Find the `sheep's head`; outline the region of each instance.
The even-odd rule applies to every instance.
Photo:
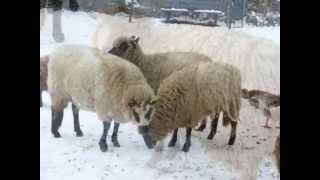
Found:
[[[145,126],[149,125],[150,121],[150,117],[153,109],[152,107],[153,105],[151,101],[150,100],[146,101],[144,101],[130,100],[128,103],[129,111],[129,115],[138,125],[139,126]]]
[[[137,51],[141,51],[141,50],[138,43],[140,38],[135,36],[130,36],[132,37],[118,37],[113,43],[112,49],[109,51],[107,52],[109,53],[126,59],[131,60],[136,57]]]
[[[159,134],[155,132],[154,126],[150,126],[150,123],[153,123],[150,121],[148,125],[144,126],[139,126],[139,132],[142,136],[144,140],[146,145],[150,148],[153,148],[159,140],[161,140],[167,135],[165,134]],[[156,105],[157,101],[158,103],[158,98],[154,98],[151,102],[152,106],[149,116],[150,120],[151,120],[153,119],[154,113],[155,112],[154,109]]]

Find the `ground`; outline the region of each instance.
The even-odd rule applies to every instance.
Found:
[[[73,131],[73,123],[71,105],[65,111],[64,120],[60,132],[63,138],[55,139],[50,132],[51,117],[50,106],[50,99],[47,93],[44,93],[44,108],[40,108],[40,178],[48,180],[68,180],[72,179],[83,180],[91,179],[96,180],[104,179],[145,180],[155,179],[164,180],[196,179],[213,180],[235,180],[239,179],[246,180],[250,179],[269,180],[280,179],[271,157],[271,153],[275,139],[280,130],[274,127],[279,125],[280,119],[280,108],[272,110],[272,129],[265,129],[261,127],[265,120],[260,111],[256,110],[243,101],[237,139],[233,148],[226,145],[229,135],[230,128],[223,128],[220,120],[217,134],[213,140],[207,140],[208,129],[203,132],[197,132],[193,131],[191,148],[189,154],[181,151],[184,140],[184,129],[180,130],[177,148],[165,148],[163,152],[157,153],[152,150],[147,149],[135,126],[129,123],[120,125],[119,136],[120,148],[113,147],[109,136],[108,138],[109,152],[103,153],[99,150],[98,141],[102,131],[101,123],[93,112],[80,111],[80,124],[84,133],[84,137],[76,137]],[[63,29],[66,39],[65,43],[55,43],[51,35],[51,14],[47,15],[44,28],[40,34],[40,56],[50,53],[55,48],[64,44],[92,44],[91,37],[97,27],[96,14],[90,14],[82,12],[63,11]],[[280,27],[265,28],[246,27],[232,30],[260,38],[268,39],[280,46]],[[267,68],[251,71],[249,75],[253,78],[262,74],[271,74],[268,79],[260,83],[273,82],[275,92],[280,92],[280,74],[277,66],[280,62],[273,63],[267,62],[260,62],[259,67],[267,65]],[[209,27],[192,26],[192,31],[185,34],[187,39],[192,37],[190,33],[194,35]],[[178,26],[183,28],[188,25],[164,25],[172,27]]]

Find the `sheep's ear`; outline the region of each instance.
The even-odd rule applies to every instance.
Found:
[[[128,106],[131,108],[135,106],[137,103],[135,100],[132,100],[128,102]]]

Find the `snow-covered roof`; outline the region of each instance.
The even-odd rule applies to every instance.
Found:
[[[186,12],[189,10],[185,9],[181,9],[171,8],[161,8],[161,10],[166,11],[181,11]]]
[[[214,13],[223,14],[223,12],[221,11],[215,10],[211,9],[213,10],[194,10],[194,12],[198,12],[209,13]]]

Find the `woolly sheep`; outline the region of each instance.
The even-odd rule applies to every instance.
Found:
[[[55,137],[60,137],[58,130],[63,118],[63,111],[69,102],[71,102],[80,109],[88,110],[97,113],[97,118],[103,121],[103,132],[99,142],[100,149],[104,152],[108,149],[106,138],[112,119],[115,123],[112,138],[113,146],[120,147],[119,143],[117,139],[119,124],[135,120],[138,125],[147,125],[149,117],[151,104],[154,94],[151,88],[147,83],[141,71],[134,65],[118,57],[108,54],[101,56],[99,50],[94,48],[78,45],[66,45],[57,49],[51,54],[48,66],[48,88],[52,103],[52,132]],[[150,144],[146,145],[151,148]]]
[[[156,93],[162,81],[174,72],[181,69],[194,63],[205,62],[211,62],[212,60],[208,57],[202,54],[190,52],[169,52],[165,53],[145,54],[139,44],[139,37],[133,36],[129,37],[125,36],[120,36],[113,42],[113,46],[109,53],[113,54],[128,60],[138,66],[143,73],[147,80],[147,81]],[[214,116],[210,116],[212,122],[216,122],[219,117],[219,113]],[[213,127],[207,139],[213,139]],[[178,130],[174,130],[174,135],[176,136]],[[206,120],[204,119],[202,124],[206,123]],[[198,129],[203,131],[204,127],[202,126],[203,129]]]
[[[251,105],[256,108],[261,110],[266,118],[266,122],[264,126],[266,128],[271,128],[269,124],[269,121],[271,117],[271,113],[270,108],[276,107],[280,106],[280,95],[275,95],[268,92],[254,89],[255,90],[250,90],[250,91],[245,88],[243,89],[242,90],[242,96],[243,98],[248,100],[250,104]]]
[[[48,88],[47,83],[47,77],[48,73],[47,71],[47,67],[49,60],[49,56],[42,56],[44,57],[40,57],[40,107],[44,106],[43,105],[42,97],[42,93],[43,91],[47,91]]]
[[[151,120],[149,126],[141,127],[139,130],[145,141],[154,144],[158,141],[162,141],[169,132],[177,128],[186,127],[187,129],[186,141],[182,150],[188,153],[191,143],[191,132],[193,127],[202,119],[209,114],[212,113],[224,112],[223,125],[226,126],[231,124],[231,132],[228,144],[233,145],[236,138],[236,128],[239,117],[241,102],[241,75],[239,70],[233,66],[228,64],[223,64],[216,62],[203,62],[191,65],[179,71],[175,72],[162,82],[158,91],[157,99],[153,107],[154,109],[151,115]],[[176,139],[172,138],[169,144],[173,146],[176,142]]]

